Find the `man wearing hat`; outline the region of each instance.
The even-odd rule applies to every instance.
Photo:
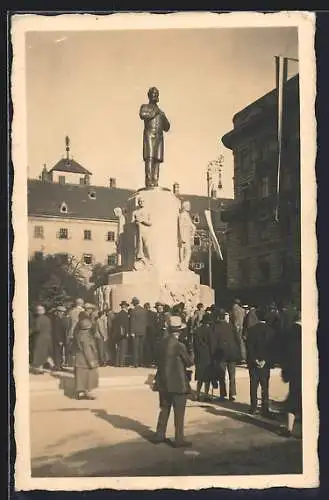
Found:
[[[141,306],[138,297],[133,297],[132,302],[133,307],[130,311],[130,336],[132,337],[133,353],[133,363],[134,367],[142,366],[143,362],[144,341],[146,336],[147,326],[147,313],[145,309]]]
[[[265,308],[261,307],[256,310],[258,322],[253,326],[248,329],[247,344],[247,356],[250,385],[250,413],[253,414],[257,412],[257,398],[258,386],[261,385],[262,414],[266,417],[270,416],[269,405],[269,390],[270,372],[273,361],[273,356],[275,353],[273,348],[275,336],[275,332],[266,322],[266,316],[267,312]]]
[[[60,370],[62,369],[65,359],[66,336],[67,326],[65,319],[66,308],[62,305],[58,305],[52,317],[52,334],[53,352],[55,367]]]
[[[165,441],[166,429],[172,405],[174,409],[175,435],[174,447],[187,447],[192,445],[184,439],[184,420],[187,396],[190,391],[190,387],[186,369],[194,364],[193,353],[191,348],[188,349],[178,340],[182,329],[187,328],[179,316],[171,316],[168,321],[168,336],[163,339],[159,344],[157,359],[157,373],[155,379],[155,388],[159,393],[160,409],[154,443],[160,443]]]
[[[120,367],[125,366],[128,349],[129,325],[129,305],[127,301],[121,301],[120,306],[121,310],[115,317],[113,321],[113,335],[116,346],[116,366]]]

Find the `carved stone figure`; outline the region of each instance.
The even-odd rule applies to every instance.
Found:
[[[145,164],[145,187],[153,187],[158,186],[159,178],[159,167],[164,158],[164,145],[163,132],[168,132],[170,128],[170,124],[164,112],[158,107],[159,97],[159,92],[157,88],[153,87],[149,89],[148,94],[149,104],[143,104],[140,108],[139,116],[144,122],[143,145],[143,157]]]
[[[190,215],[190,209],[191,209],[189,200],[182,203],[182,207],[178,219],[178,235],[179,257],[179,270],[187,270],[190,262],[192,250],[192,243],[195,235],[196,229],[194,224]]]
[[[150,215],[144,206],[144,202],[143,198],[139,197],[137,201],[138,205],[136,209],[132,212],[132,222],[135,226],[135,260],[134,269],[139,270],[146,267],[150,267],[151,263],[151,257],[149,235],[149,228],[152,224]]]
[[[114,210],[114,213],[117,218],[118,216],[117,237],[117,265],[120,266],[122,265],[122,260],[124,249],[124,235],[125,217],[121,208],[117,206]]]
[[[109,285],[105,285],[101,288],[103,289],[104,307],[110,309],[111,307],[111,295],[112,287]]]

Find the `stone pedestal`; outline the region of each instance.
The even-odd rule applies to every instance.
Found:
[[[176,271],[178,264],[178,246],[177,242],[178,228],[178,216],[180,208],[180,201],[169,189],[159,188],[155,188],[149,189],[145,188],[138,191],[127,201],[126,214],[126,234],[127,248],[125,253],[126,259],[124,266],[127,270],[132,270],[134,265],[134,241],[135,227],[132,221],[133,212],[136,210],[139,198],[143,198],[145,211],[150,214],[151,222],[151,226],[147,228],[149,243],[152,268],[156,270],[158,274],[165,276]]]
[[[159,301],[170,306],[183,302],[193,308],[201,301],[201,295],[203,298],[203,303],[207,306],[214,303],[213,290],[200,284],[200,280],[198,275],[191,271],[176,271],[165,276],[153,269],[148,271],[130,271],[117,273],[109,276],[109,284],[111,288],[111,304],[114,311],[119,311],[120,302],[124,300],[130,302],[134,296],[138,297],[142,304],[149,301],[153,307],[155,302]],[[209,293],[205,293],[205,288],[209,290]]]
[[[131,302],[134,296],[138,297],[141,303],[150,302],[152,307],[158,301],[172,306],[184,301],[188,308],[194,308],[198,302],[203,302],[206,307],[214,303],[214,291],[208,287],[200,284],[200,276],[191,270],[183,271],[178,270],[179,259],[178,242],[178,218],[181,202],[169,189],[155,188],[138,190],[127,202],[126,213],[125,238],[126,246],[124,254],[123,271],[109,276],[108,284],[111,290],[111,308],[115,311],[119,310],[121,301]],[[135,255],[133,213],[137,206],[139,196],[144,200],[144,209],[150,214],[151,226],[147,227],[151,261],[151,266],[145,269],[134,270]]]

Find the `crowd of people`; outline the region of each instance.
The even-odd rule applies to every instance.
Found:
[[[141,305],[138,298],[134,297],[131,302],[121,301],[119,312],[115,313],[106,306],[100,311],[92,304],[77,299],[75,305],[68,310],[62,304],[52,311],[46,311],[42,305],[37,306],[30,320],[30,364],[32,373],[43,374],[46,365],[53,370],[64,370],[68,365],[75,369],[76,399],[93,399],[91,392],[98,384],[98,367],[108,365],[120,367],[127,366],[156,366],[157,370],[153,387],[160,395],[160,411],[155,442],[162,442],[165,438],[166,428],[171,406],[175,409],[176,446],[189,446],[184,439],[184,416],[187,397],[192,393],[190,385],[192,373],[191,367],[195,365],[194,376],[197,383],[194,399],[212,401],[214,389],[219,389],[219,399],[234,401],[237,395],[236,372],[237,365],[245,365],[249,372],[250,388],[250,413],[255,414],[258,410],[257,390],[261,386],[261,412],[264,417],[271,417],[269,405],[269,382],[272,368],[280,366],[283,380],[289,383],[289,392],[286,404],[288,418],[282,434],[291,436],[295,418],[301,415],[301,327],[299,311],[290,305],[285,305],[279,310],[275,304],[264,307],[243,306],[237,298],[229,310],[213,306],[206,308],[201,303],[188,314],[183,303],[171,307],[157,302],[152,308],[150,303]],[[229,383],[227,392],[226,382],[227,374]]]

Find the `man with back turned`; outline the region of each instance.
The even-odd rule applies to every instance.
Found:
[[[168,132],[170,128],[170,124],[164,112],[158,107],[159,97],[159,92],[157,88],[151,87],[148,92],[149,104],[143,104],[140,108],[139,116],[144,122],[143,147],[143,157],[145,164],[145,187],[157,187],[159,180],[159,165],[163,162],[164,150],[163,132]]]
[[[182,319],[178,316],[171,316],[168,321],[168,335],[160,341],[157,354],[157,371],[154,390],[159,392],[160,411],[157,424],[156,434],[153,442],[158,443],[165,442],[166,438],[166,430],[171,408],[173,405],[174,413],[175,435],[174,447],[178,448],[191,446],[191,443],[184,440],[184,420],[187,397],[190,390],[190,385],[186,369],[194,364],[192,345],[186,348],[184,344],[179,341],[180,331],[187,326],[182,323]]]

